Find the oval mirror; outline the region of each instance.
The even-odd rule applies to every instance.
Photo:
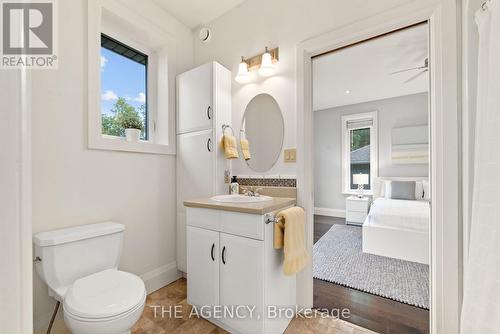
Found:
[[[244,113],[240,133],[240,139],[247,139],[249,144],[250,159],[246,160],[247,164],[253,171],[260,172],[264,172],[269,170],[273,167],[280,155],[282,149],[284,134],[284,120],[279,106],[276,100],[270,94],[259,94],[252,99],[248,104]]]

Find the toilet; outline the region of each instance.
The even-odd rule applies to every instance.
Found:
[[[69,330],[74,334],[121,334],[130,333],[130,329],[139,319],[144,309],[146,297],[146,291],[144,283],[140,277],[117,269],[122,250],[124,225],[112,222],[91,224],[38,233],[34,237],[36,270],[41,279],[48,285],[49,295],[63,304],[64,320]]]

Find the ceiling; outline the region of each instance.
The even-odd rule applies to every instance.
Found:
[[[428,54],[427,45],[427,23],[412,27],[359,44],[317,57],[313,59],[313,110],[321,110],[339,106],[347,105],[382,99],[419,93],[428,91],[428,71],[409,83],[404,82],[419,72],[419,70],[414,70],[392,75],[391,73],[403,69],[422,66]]]
[[[210,22],[245,1],[246,0],[181,0],[183,1],[175,0],[155,0],[153,1],[191,29],[203,24]]]

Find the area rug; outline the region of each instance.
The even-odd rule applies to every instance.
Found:
[[[429,269],[428,265],[364,253],[362,251],[362,227],[354,226],[336,224],[313,245],[313,278],[334,283],[422,308],[429,309]]]

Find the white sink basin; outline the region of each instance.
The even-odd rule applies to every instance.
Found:
[[[235,203],[256,203],[270,201],[273,199],[272,197],[260,195],[261,196],[256,196],[236,195],[218,195],[211,198],[211,199],[218,202]]]

